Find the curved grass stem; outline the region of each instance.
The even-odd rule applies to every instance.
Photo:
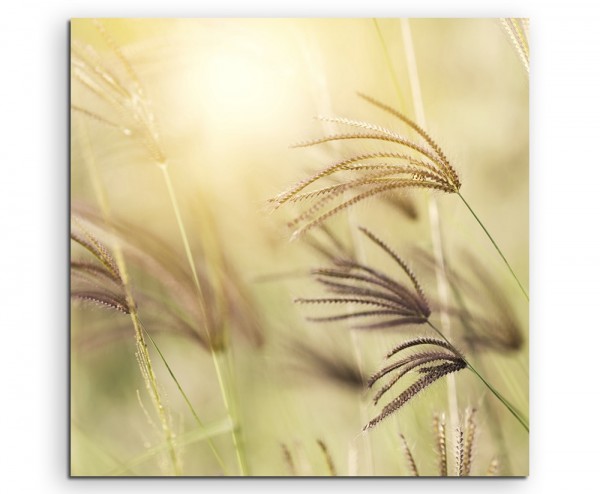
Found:
[[[168,414],[164,406],[156,377],[145,340],[144,335],[137,311],[133,308],[130,313],[136,335],[137,357],[147,388],[156,408],[168,446],[169,455],[174,469],[175,476],[181,475],[181,465],[177,452],[175,442],[175,436],[172,430]],[[131,291],[127,282],[126,287],[126,294],[129,307],[135,307],[135,303],[131,295]],[[124,262],[119,263],[119,257],[116,255],[122,274],[125,266]]]
[[[467,366],[482,382],[506,408],[519,422],[529,434],[529,424],[528,419],[495,388],[479,373],[467,359],[462,356]],[[453,346],[451,342],[446,337],[438,328],[429,321],[426,323],[441,337],[448,343]]]
[[[506,440],[506,431],[503,430],[497,417],[497,412],[493,405],[492,401],[488,394],[484,400],[484,406],[490,418],[489,423],[490,430],[495,439],[499,449],[499,453],[498,458],[503,469],[503,473],[508,476],[512,476],[511,463],[511,458]],[[466,306],[465,301],[461,293],[452,282],[449,285],[454,297],[460,306],[461,310],[466,311]],[[467,335],[472,336],[475,330],[468,318],[461,314],[459,317]],[[475,353],[473,360],[477,366],[485,371],[485,366],[484,361],[476,358]],[[475,345],[471,340],[467,346],[472,353],[475,349]]]
[[[392,60],[384,37],[381,28],[377,19],[373,18],[372,20],[378,36],[384,55],[385,61],[388,67],[391,77],[392,82],[400,103],[404,103],[403,93],[400,86],[398,78],[396,76],[393,66]]]
[[[467,366],[484,384],[503,404],[511,413],[521,424],[529,434],[529,426],[528,421],[520,411],[515,407],[498,391],[469,363],[467,361]]]
[[[452,329],[450,319],[446,308],[449,304],[448,281],[444,251],[444,243],[439,211],[435,197],[429,193],[428,202],[428,210],[430,233],[436,265],[435,274],[436,272],[437,289],[442,305],[441,314],[441,325],[446,334],[450,335]],[[409,83],[414,111],[418,125],[422,128],[427,128],[427,125],[416,56],[409,19],[401,19],[400,24]],[[455,377],[453,373],[447,375],[448,389],[448,402],[451,423],[453,430],[459,426],[458,397]]]
[[[247,464],[241,444],[240,431],[240,427],[237,419],[234,414],[226,381],[225,380],[224,370],[221,365],[208,327],[204,325],[207,338],[222,397],[226,411],[233,424],[232,435],[232,439],[240,472],[242,476],[248,475]],[[194,284],[197,290],[199,299],[199,304],[203,320],[206,321],[206,303],[197,272],[187,233],[181,215],[177,199],[170,176],[167,163],[158,164],[161,171],[167,188],[170,201],[174,212],[188,262],[193,278]]]
[[[495,241],[487,229],[483,224],[477,215],[463,196],[460,192],[457,192],[458,195],[474,217],[486,234],[501,257],[505,264],[509,270],[512,276],[519,286],[523,294],[529,303],[529,295],[516,275],[514,271],[510,265],[508,261]]]
[[[184,399],[199,427],[202,431],[207,432],[207,428],[201,420],[198,415],[171,368],[159,347],[154,339],[141,323],[140,324],[142,329],[153,345],[176,385],[180,393]],[[224,474],[227,475],[227,469],[211,438],[207,436],[207,442]]]
[[[148,392],[158,415],[168,448],[168,453],[176,476],[181,475],[181,464],[177,452],[174,435],[167,410],[165,409],[144,336],[141,323],[132,291],[126,262],[119,242],[115,241],[113,247],[113,253],[120,272],[127,303],[130,309],[130,317],[134,328],[136,347],[136,358]],[[103,218],[110,231],[114,234],[111,219],[111,213],[108,200],[101,180],[96,165],[87,128],[84,122],[81,122],[80,127],[84,157],[92,182],[93,187],[102,212]]]

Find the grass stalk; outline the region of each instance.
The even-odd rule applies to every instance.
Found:
[[[529,426],[528,421],[522,413],[515,407],[498,391],[469,363],[467,361],[467,366],[485,385],[504,405],[511,413],[521,424],[529,434]]]
[[[442,328],[446,334],[451,335],[451,324],[446,308],[449,304],[448,282],[445,264],[443,242],[439,211],[434,197],[429,193],[428,202],[428,212],[430,223],[430,230],[436,264],[436,281],[441,304],[440,312]],[[414,110],[417,123],[423,128],[427,128],[426,120],[417,65],[409,19],[401,19],[401,29],[412,97]],[[455,375],[450,373],[447,377],[448,391],[448,398],[451,426],[453,430],[457,428],[459,424],[458,400]]]
[[[232,439],[240,472],[243,476],[248,474],[247,462],[241,446],[240,427],[237,418],[235,417],[229,393],[224,370],[219,360],[208,326],[205,324],[204,326],[214,367],[215,369],[220,390],[226,411],[233,424],[232,435]],[[206,321],[206,303],[199,279],[185,226],[182,219],[178,202],[172,183],[167,163],[162,163],[158,165],[160,169],[167,188],[169,197],[176,219],[184,247],[186,256],[198,294],[202,319]]]
[[[182,446],[186,446],[205,441],[211,438],[225,434],[231,430],[232,424],[228,419],[209,425],[203,430],[194,430],[181,434],[178,438],[178,443]],[[147,461],[155,456],[165,450],[166,446],[162,443],[146,450],[141,454],[126,462],[123,466],[116,468],[103,476],[122,476],[135,467]]]
[[[360,373],[363,378],[363,385],[367,385],[365,379],[366,373],[365,371],[366,367],[358,334],[354,331],[350,330],[350,338],[355,360]],[[350,227],[352,245],[355,251],[356,257],[360,262],[366,258],[361,238],[356,235],[357,231],[355,217],[352,213],[352,210],[348,210],[348,223]],[[367,464],[366,475],[373,475],[373,459],[371,437],[366,433],[362,438]],[[360,408],[360,418],[362,424],[368,421],[368,407],[361,399]],[[352,308],[349,306],[347,310],[349,314]]]
[[[167,413],[162,402],[156,377],[143,333],[142,326],[136,309],[132,308],[130,314],[135,330],[138,355],[139,362],[148,388],[158,413],[161,424],[168,446],[168,451],[173,467],[176,476],[181,475],[181,467],[179,459],[176,453],[174,433],[172,431]],[[127,300],[131,307],[135,307],[135,303],[131,295],[130,285],[127,281],[125,285]],[[119,262],[119,257],[115,252],[115,259],[124,278],[125,278],[124,262]]]
[[[467,359],[463,357],[468,369],[472,371],[494,395],[520,423],[529,434],[529,424],[527,418],[513,405],[492,385],[487,381]],[[426,323],[442,338],[451,345],[453,345],[444,334],[434,325],[429,321]]]
[[[405,50],[415,113],[417,117],[417,122],[421,127],[426,128],[424,112],[420,92],[420,87],[408,19],[402,19],[402,28]],[[434,243],[436,258],[441,267],[437,270],[438,280],[438,289],[443,307],[447,306],[448,293],[447,288],[447,280],[444,280],[445,276],[443,253],[441,242],[439,215],[436,223],[432,220],[436,219],[437,206],[430,196],[429,201],[432,232],[432,239]],[[467,366],[503,404],[529,433],[528,420],[467,361]],[[458,192],[460,197],[482,228],[500,255],[529,302],[529,297],[504,255],[490,234],[462,195]],[[374,20],[375,26],[383,46],[395,87],[400,96],[400,89],[391,62],[378,22]],[[457,406],[455,394],[456,390],[454,385],[454,393],[449,388],[449,399],[451,410]],[[432,324],[427,322],[440,336],[450,343],[446,336]],[[442,324],[445,330],[449,318],[442,313]]]
[[[163,354],[153,337],[150,334],[142,324],[142,329],[154,347],[168,371],[189,408],[200,429],[205,432],[208,432],[207,428],[199,417],[188,397],[175,375]],[[227,469],[223,460],[217,450],[211,438],[207,436],[207,442],[218,463],[226,476],[227,474]]]
[[[228,380],[230,393],[229,396],[229,404],[231,412],[231,416],[236,418],[234,423],[233,423],[232,436],[236,453],[236,458],[242,475],[248,475],[249,469],[246,455],[242,438],[242,431],[240,425],[240,418],[236,396],[235,382],[232,377]],[[220,354],[227,359],[226,366],[229,370],[230,376],[233,376],[233,361],[231,348],[228,346],[228,350]]]
[[[441,231],[438,209],[434,199],[430,196],[428,200],[428,209],[432,242],[434,249],[434,255],[436,259],[436,275],[438,290],[442,304],[442,325],[447,334],[450,330],[450,321],[446,312],[443,308],[447,306],[448,298],[447,282],[445,275]],[[402,19],[401,27],[406,61],[409,77],[414,112],[418,123],[422,128],[426,128],[425,117],[413,44],[408,20]],[[400,104],[403,104],[403,97],[398,78],[394,69],[386,42],[377,19],[372,19],[381,43],[388,69]],[[453,429],[458,425],[458,402],[454,375],[447,375],[448,389],[448,401]]]
[[[529,303],[529,295],[516,275],[514,271],[508,261],[499,247],[492,236],[471,207],[460,192],[456,192],[471,213],[488,237],[506,265],[515,281],[516,281],[523,294]]]
[[[303,53],[307,69],[311,72],[311,81],[317,81],[314,93],[317,100],[317,106],[320,114],[331,114],[332,106],[330,98],[331,91],[327,84],[327,80],[322,75],[325,71],[322,60],[319,55],[319,47],[312,44],[308,45],[311,41],[304,38]],[[361,246],[360,239],[356,237],[356,219],[351,209],[348,209],[346,217],[349,226],[351,247],[355,250],[359,261],[364,257],[364,252]],[[365,366],[359,336],[353,331],[349,331],[349,337],[355,362],[363,377]],[[372,475],[373,469],[373,461],[371,437],[365,434],[361,436],[362,448],[361,453],[364,453],[365,463],[365,475]],[[360,424],[368,420],[368,408],[366,403],[361,399],[359,406]],[[333,126],[325,120],[321,120],[321,124],[326,132],[334,130]]]
[[[389,72],[390,72],[393,85],[400,103],[402,104],[404,101],[400,85],[395,73],[393,66],[392,60],[380,26],[378,20],[374,18],[373,21],[384,55],[385,60],[388,67]]]
[[[198,292],[200,310],[203,321],[207,321],[207,307],[194,262],[187,234],[182,219],[176,196],[171,181],[167,165],[167,161],[159,143],[153,123],[153,115],[145,99],[138,79],[135,72],[114,41],[108,34],[100,22],[95,22],[96,26],[127,72],[131,82],[133,82],[135,95],[131,95],[128,90],[121,88],[111,75],[100,68],[92,68],[93,72],[100,71],[103,82],[109,81],[109,90],[99,89],[99,96],[112,101],[112,91],[117,91],[119,95],[117,103],[119,110],[129,111],[131,100],[137,101],[132,111],[133,123],[139,126],[138,131],[153,163],[161,169],[182,238],[187,259],[190,265],[193,280]],[[205,325],[210,350],[227,413],[232,422],[236,422],[232,416],[230,402],[222,369],[217,358],[215,345],[212,341],[209,327]],[[235,447],[242,476],[246,473],[245,464],[240,458],[239,438],[237,436],[239,427],[235,426],[233,431]],[[146,359],[147,350],[142,350],[140,356],[141,365]],[[144,337],[143,332],[139,331],[138,340],[143,341]],[[119,101],[123,96],[126,101]],[[135,99],[141,97],[141,102]],[[107,206],[106,200],[103,205]],[[149,378],[153,377],[150,372]]]
[[[501,428],[497,413],[489,396],[485,394],[483,401],[486,412],[490,416],[489,427],[499,449],[498,455],[503,472],[506,476],[511,476],[512,472],[510,462],[510,456],[505,435],[505,431]],[[473,343],[469,343],[468,348],[473,355],[473,363],[485,372],[486,368],[484,359],[478,359],[475,351],[475,347]],[[466,305],[463,296],[453,283],[450,283],[451,290],[461,309],[466,310]],[[474,330],[467,318],[460,315],[461,322],[467,334],[473,334]]]
[[[96,455],[101,456],[103,460],[115,465],[115,468],[122,468],[125,474],[134,475],[134,473],[125,467],[125,463],[118,458],[101,443],[98,439],[91,436],[73,419],[71,422],[72,434],[76,430],[80,440],[84,440],[88,448],[95,451]],[[72,436],[71,441],[71,447],[73,449],[74,439]]]
[[[115,236],[113,248],[114,257],[121,274],[126,298],[130,311],[130,317],[134,328],[136,344],[136,352],[139,366],[147,388],[157,412],[168,447],[168,451],[175,475],[181,475],[181,466],[176,451],[174,436],[167,413],[164,407],[156,378],[144,336],[135,301],[133,297],[127,267],[122,250]],[[88,171],[92,180],[94,190],[98,200],[106,224],[112,230],[109,204],[97,170],[95,160],[91,149],[86,124],[82,122],[80,126],[83,144],[83,150],[85,154]]]

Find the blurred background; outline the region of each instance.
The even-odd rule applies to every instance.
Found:
[[[185,251],[161,166],[167,166],[211,311],[211,328],[223,338],[250,475],[330,475],[325,448],[339,475],[411,475],[398,434],[404,433],[422,475],[437,475],[432,419],[435,412],[447,415],[449,443],[467,407],[477,408],[477,447],[472,474],[484,475],[495,457],[503,475],[528,475],[528,436],[513,417],[491,400],[484,386],[465,370],[455,376],[458,412],[449,408],[447,380],[442,379],[366,435],[361,428],[380,411],[361,381],[382,367],[386,352],[407,337],[424,334],[420,327],[373,332],[350,330],[347,322],[320,324],[306,320],[317,308],[294,304],[294,298],[322,296],[324,291],[310,278],[310,270],[330,264],[322,250],[347,251],[391,276],[399,270],[383,253],[355,232],[358,225],[366,226],[407,260],[433,304],[440,299],[434,269],[429,201],[437,201],[446,264],[471,311],[487,321],[486,343],[469,349],[488,379],[528,416],[528,306],[496,252],[466,208],[455,195],[417,190],[364,202],[327,222],[327,231],[316,230],[309,240],[290,241],[291,231],[286,225],[303,207],[272,210],[268,200],[314,172],[349,155],[374,149],[363,142],[292,149],[292,144],[331,133],[331,125],[313,118],[319,115],[360,119],[407,133],[402,123],[356,96],[365,93],[415,118],[400,19],[307,19],[103,20],[100,25],[84,19],[71,21],[72,63],[71,201],[73,214],[109,248],[122,247],[141,318],[205,424],[219,426],[226,416],[213,363],[189,288]],[[528,272],[528,225],[529,79],[499,19],[413,19],[410,25],[428,130],[459,172],[465,196],[496,240],[526,287]],[[72,303],[71,318],[71,474],[76,475],[172,475],[135,355],[134,333],[129,316],[90,304]],[[204,440],[189,439],[197,424],[157,353],[149,349],[175,434],[184,475],[214,476],[224,474]],[[212,438],[230,474],[238,474],[231,434],[225,430]],[[131,90],[130,113],[117,103],[121,90]],[[450,336],[463,337],[461,322],[453,319]],[[84,250],[73,244],[72,260],[87,259]],[[164,163],[158,164],[151,143],[159,142]],[[150,138],[137,128],[150,128]]]

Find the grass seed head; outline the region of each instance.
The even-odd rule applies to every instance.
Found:
[[[295,229],[294,237],[300,236],[335,215],[371,197],[392,194],[396,196],[398,192],[414,188],[436,190],[448,193],[457,193],[461,186],[457,173],[439,146],[426,131],[409,118],[396,110],[368,96],[360,95],[368,103],[392,115],[412,129],[418,136],[419,141],[413,141],[400,133],[377,124],[343,117],[318,117],[320,120],[358,130],[354,132],[341,132],[299,143],[293,147],[308,147],[331,142],[354,142],[373,141],[381,145],[381,149],[370,153],[363,153],[347,157],[322,169],[311,176],[299,182],[270,201],[276,209],[287,203],[300,202],[312,203],[298,216],[290,222],[289,226]],[[333,180],[336,184],[306,191],[312,184],[324,182],[328,179]]]

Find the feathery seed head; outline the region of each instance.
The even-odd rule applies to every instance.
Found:
[[[331,293],[331,297],[309,298],[299,298],[294,301],[301,304],[323,304],[364,306],[364,310],[353,311],[321,317],[313,317],[309,320],[320,322],[329,322],[377,317],[379,321],[354,326],[354,328],[369,329],[395,328],[406,325],[427,323],[431,312],[423,291],[416,277],[405,262],[386,244],[367,229],[361,227],[360,231],[370,240],[387,254],[400,268],[407,282],[402,282],[359,262],[346,258],[334,259],[334,267],[317,269],[313,271],[317,281]],[[366,425],[365,429],[375,426],[386,417],[399,409],[411,399],[439,379],[448,374],[465,368],[467,364],[462,355],[447,341],[436,338],[417,338],[405,342],[388,352],[388,358],[415,346],[428,346],[437,348],[405,356],[380,370],[369,379],[367,386],[371,387],[382,378],[393,372],[396,374],[377,393],[374,398],[375,403],[405,375],[412,371],[421,376],[416,381],[407,387],[400,395],[385,406],[380,414]]]
[[[435,451],[437,458],[438,476],[448,476],[448,456],[454,454],[453,460],[455,461],[457,476],[467,476],[471,475],[474,455],[474,444],[476,427],[476,423],[474,417],[476,410],[472,408],[468,408],[465,413],[464,422],[461,427],[455,428],[454,448],[449,451],[446,433],[446,421],[444,413],[435,413],[433,417],[433,430]],[[408,449],[407,442],[404,436],[400,435],[411,471],[413,475],[418,476],[416,470],[414,458]],[[489,466],[486,475],[497,475],[498,471],[498,462],[495,458]]]
[[[330,292],[333,296],[317,298],[297,298],[295,303],[308,304],[348,304],[365,306],[365,310],[315,318],[311,318],[312,321],[325,322],[376,317],[382,318],[377,322],[353,326],[362,329],[378,329],[398,327],[411,324],[421,324],[426,323],[431,312],[423,291],[414,274],[399,256],[377,237],[365,228],[360,228],[361,232],[393,259],[400,268],[408,282],[401,282],[377,270],[346,257],[341,257],[333,260],[334,267],[312,270],[316,280]]]
[[[385,146],[379,151],[351,156],[329,166],[293,186],[270,201],[277,208],[289,202],[311,202],[311,206],[288,224],[295,229],[293,237],[297,237],[342,211],[368,198],[412,188],[422,188],[450,193],[457,193],[461,186],[457,173],[439,146],[427,132],[406,116],[369,96],[359,95],[364,100],[395,117],[408,126],[420,137],[418,143],[395,131],[376,124],[342,117],[317,117],[323,121],[359,129],[355,132],[333,134],[297,144],[293,147],[306,147],[330,142],[353,141],[375,141]],[[303,192],[308,187],[327,178],[334,179],[337,184]],[[350,193],[355,193],[350,198],[346,195]]]
[[[401,439],[404,452],[410,471],[413,476],[418,477],[419,475],[415,460],[410,449],[406,440],[403,434],[399,434]]]
[[[71,239],[90,253],[96,261],[71,261],[71,276],[75,279],[71,291],[71,299],[95,304],[101,307],[129,314],[131,308],[127,300],[124,282],[115,260],[106,246],[94,235],[86,229],[78,218],[73,217],[72,224],[74,228],[71,232]]]
[[[73,110],[94,121],[118,129],[124,136],[134,138],[142,144],[154,162],[162,166],[167,162],[159,137],[155,117],[150,103],[132,66],[119,47],[100,21],[96,20],[94,24],[119,63],[122,72],[121,76],[90,46],[74,42],[71,51],[71,72],[73,79],[109,109],[112,117],[105,117],[94,110],[75,104],[71,106]]]

